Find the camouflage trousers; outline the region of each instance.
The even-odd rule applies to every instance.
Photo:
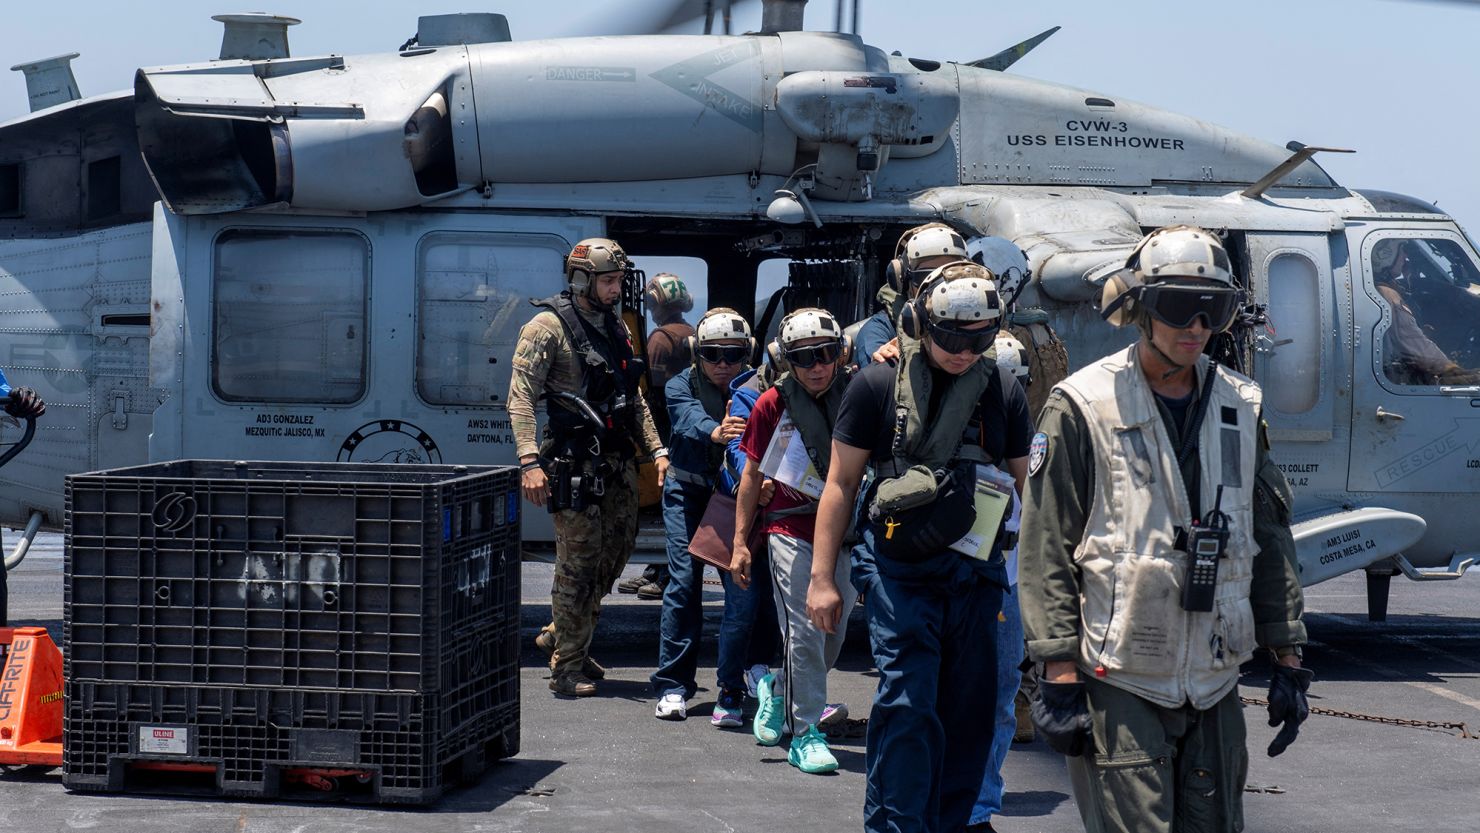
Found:
[[[625,567],[635,544],[638,510],[638,485],[635,462],[613,460],[617,473],[609,478],[604,495],[599,502],[581,511],[565,510],[555,513],[553,517],[556,535],[556,562],[552,593],[552,615],[556,636],[556,649],[553,670],[556,677],[582,669],[594,631],[602,598],[611,592],[614,583]]]

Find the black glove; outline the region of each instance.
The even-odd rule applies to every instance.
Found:
[[[1272,727],[1284,724],[1266,750],[1270,757],[1278,756],[1297,738],[1300,724],[1309,716],[1309,707],[1306,693],[1314,676],[1313,671],[1303,668],[1293,668],[1276,663],[1271,677],[1268,708],[1269,716],[1268,725]]]
[[[1033,722],[1053,750],[1070,757],[1077,757],[1092,749],[1091,734],[1091,719],[1088,708],[1085,684],[1081,682],[1057,683],[1040,679],[1038,695],[1031,704],[1030,713]]]
[[[11,416],[20,419],[35,418],[45,414],[46,406],[34,389],[27,387],[13,388],[4,406],[5,412]]]

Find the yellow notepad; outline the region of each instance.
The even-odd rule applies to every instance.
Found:
[[[978,465],[974,499],[976,519],[970,531],[950,547],[955,550],[969,556],[983,560],[990,559],[995,541],[1003,520],[1011,509],[1013,497],[1013,486],[1010,478],[994,468]]]

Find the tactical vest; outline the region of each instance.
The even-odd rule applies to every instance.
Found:
[[[811,462],[823,480],[827,477],[833,431],[848,382],[852,378],[849,373],[840,370],[820,399],[814,398],[790,372],[782,375],[776,383],[781,404],[797,428]]]
[[[580,361],[582,371],[581,396],[605,423],[604,430],[598,435],[603,453],[617,453],[630,457],[641,445],[642,433],[636,405],[640,381],[645,371],[642,361],[636,358],[627,330],[610,310],[602,314],[604,333],[586,321],[577,310],[568,290],[557,295],[531,302],[534,306],[551,310],[560,321]],[[547,409],[551,435],[559,442],[587,430],[586,422],[566,407],[554,403]]]
[[[1078,406],[1095,452],[1095,490],[1084,532],[1074,558],[1080,570],[1080,670],[1089,675],[1103,667],[1103,680],[1166,707],[1210,708],[1236,686],[1240,666],[1255,648],[1255,624],[1249,599],[1253,559],[1258,550],[1253,534],[1257,424],[1262,393],[1251,380],[1202,358],[1198,361],[1199,394],[1211,397],[1197,436],[1203,508],[1210,508],[1219,485],[1223,487],[1221,510],[1229,517],[1230,537],[1226,556],[1219,565],[1214,609],[1209,612],[1186,612],[1180,603],[1189,557],[1176,547],[1179,532],[1192,528],[1192,510],[1172,442],[1140,364],[1136,344],[1076,372],[1057,386]]]

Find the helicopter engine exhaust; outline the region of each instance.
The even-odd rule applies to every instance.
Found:
[[[142,153],[154,182],[168,205],[177,210],[214,213],[289,202],[292,196],[292,163],[285,124],[224,118],[193,118],[176,116],[162,105],[141,71],[135,81],[135,118]]]

